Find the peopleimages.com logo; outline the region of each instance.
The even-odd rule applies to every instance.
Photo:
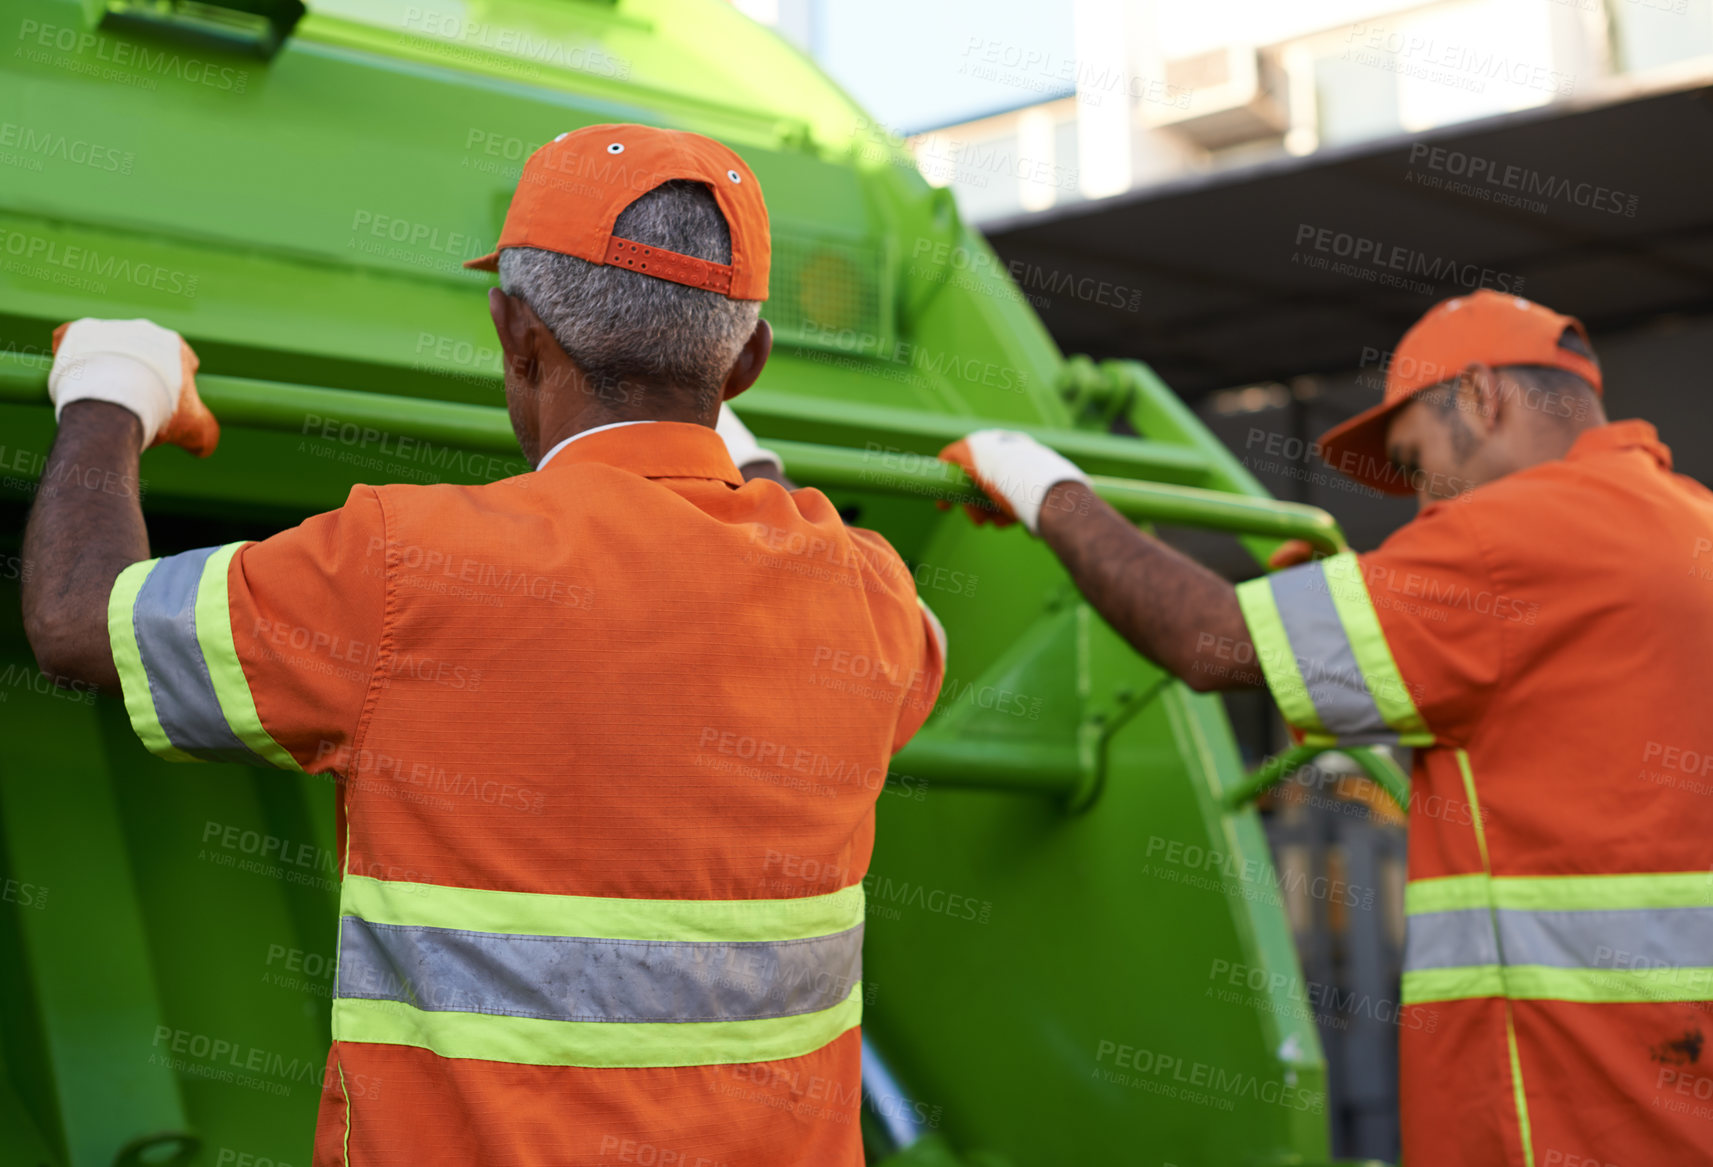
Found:
[[[1521,276],[1458,260],[1454,257],[1435,256],[1413,247],[1306,223],[1298,223],[1294,241],[1297,247],[1306,248],[1318,258],[1345,260],[1364,269],[1395,275],[1399,278],[1422,277],[1422,281],[1413,289],[1432,295],[1434,285],[1444,284],[1472,291],[1488,287],[1506,294],[1521,294],[1524,280]]]

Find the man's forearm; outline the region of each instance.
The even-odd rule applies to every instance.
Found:
[[[1039,524],[1041,537],[1053,549],[1088,602],[1138,652],[1200,691],[1259,687],[1265,683],[1255,659],[1247,628],[1232,585],[1212,571],[1139,530],[1080,482],[1065,481],[1054,486],[1044,499]]]
[[[118,685],[106,624],[107,601],[115,579],[125,567],[149,557],[147,533],[141,510],[138,477],[142,427],[135,413],[106,401],[74,401],[63,410],[59,430],[40,482],[24,536],[23,616],[26,632],[42,672],[59,682],[76,681],[110,688]]]

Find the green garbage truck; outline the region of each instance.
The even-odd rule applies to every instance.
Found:
[[[1241,1167],[1330,1164],[1325,1064],[1253,795],[1283,769],[1245,775],[1220,699],[1194,693],[1130,651],[1080,600],[1051,556],[1019,529],[995,533],[933,504],[977,496],[934,452],[980,424],[1023,428],[1077,461],[1127,517],[1233,533],[1260,557],[1285,537],[1343,546],[1328,515],[1270,499],[1145,364],[1061,355],[1003,264],[894,139],[792,46],[715,0],[310,0],[10,0],[0,28],[0,569],[0,1162],[62,1166],[307,1164],[329,1033],[337,895],[332,784],[313,777],[153,760],[134,739],[117,696],[57,686],[35,669],[19,620],[20,531],[55,432],[45,387],[54,326],[79,316],[148,317],[185,334],[203,359],[199,387],[225,427],[220,450],[204,463],[170,447],[146,454],[139,482],[157,555],[269,533],[341,503],[355,482],[484,482],[527,470],[508,426],[482,275],[460,267],[495,240],[523,161],[539,143],[584,124],[631,121],[695,130],[732,144],[760,177],[772,215],[774,358],[741,413],[791,472],[898,547],[950,635],[949,675],[932,719],[887,775],[867,893],[864,1140],[871,1161],[900,1165],[1172,1164]],[[1241,966],[1243,991],[1211,975]]]

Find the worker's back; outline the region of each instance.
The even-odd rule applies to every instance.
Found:
[[[877,535],[848,529],[822,494],[742,481],[713,429],[654,422],[583,435],[536,472],[483,487],[358,487],[345,507],[257,545],[193,552],[137,566],[115,588],[113,635],[134,725],[165,756],[238,757],[339,775],[343,887],[333,1039],[317,1141],[318,1164],[859,1163],[862,881],[872,850],[873,810],[890,758],[932,710],[943,654],[901,559]]]
[[[882,539],[847,527],[819,491],[791,493],[763,480],[737,490],[717,478],[648,480],[635,473],[678,426],[658,425],[592,435],[567,446],[546,469],[481,488],[389,486],[378,491],[386,519],[393,664],[376,696],[359,762],[389,755],[379,776],[410,793],[410,814],[384,813],[351,829],[351,871],[362,870],[372,845],[386,847],[386,859],[461,886],[585,896],[724,900],[800,896],[836,890],[859,879],[870,855],[873,805],[892,753],[926,716],[922,621],[909,572]],[[707,451],[721,449],[711,431],[698,427]],[[597,460],[620,446],[620,467]],[[901,691],[916,676],[915,700]]]
[[[1402,1099],[1408,1162],[1565,1162],[1705,1163],[1713,1160],[1705,1121],[1694,1109],[1713,1082],[1701,1050],[1713,991],[1713,735],[1707,696],[1713,689],[1713,493],[1669,470],[1669,455],[1644,423],[1626,422],[1587,432],[1566,459],[1545,463],[1430,509],[1361,564],[1386,641],[1436,746],[1417,752],[1411,807]]]
[[[1543,464],[1485,487],[1468,501],[1469,554],[1489,565],[1500,670],[1471,734],[1492,772],[1480,786],[1496,875],[1706,869],[1713,860],[1713,799],[1688,796],[1713,792],[1713,602],[1713,492],[1660,464],[1645,447],[1627,446]],[[1665,749],[1707,758],[1706,775],[1664,764]],[[1701,833],[1682,829],[1686,813],[1705,827]],[[1549,780],[1549,786],[1509,780],[1512,775]]]

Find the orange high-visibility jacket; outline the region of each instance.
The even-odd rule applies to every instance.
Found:
[[[1713,937],[1713,492],[1671,471],[1670,455],[1648,423],[1629,420],[1584,432],[1566,456],[1428,507],[1371,555],[1341,555],[1241,585],[1239,594],[1269,685],[1289,721],[1311,743],[1393,741],[1416,746],[1409,811],[1407,929],[1400,1042],[1404,1160],[1408,1165],[1710,1164],[1713,1149]]]
[[[341,911],[333,1035],[315,1148],[319,1167],[450,1163],[494,1166],[618,1162],[859,1165],[862,883],[872,848],[875,803],[891,758],[929,715],[941,683],[943,647],[902,560],[877,534],[848,528],[822,493],[742,480],[711,428],[662,421],[591,433],[569,444],[542,470],[484,486],[357,487],[344,507],[263,542],[204,549],[138,564],[120,575],[110,601],[110,631],[132,725],[163,757],[241,760],[340,776]]]

